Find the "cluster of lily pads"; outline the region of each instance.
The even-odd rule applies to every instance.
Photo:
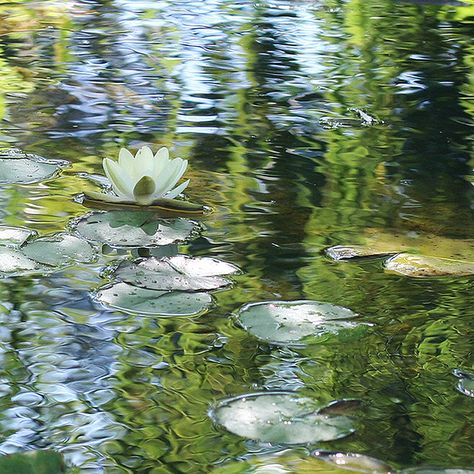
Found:
[[[174,187],[185,172],[187,161],[178,159],[170,160],[168,150],[162,149],[154,156],[149,148],[142,148],[135,157],[125,150],[120,153],[119,162],[104,160],[104,168],[109,179],[103,192],[88,193],[84,198],[84,204],[107,209],[95,210],[71,221],[68,231],[40,237],[33,231],[21,227],[0,226],[0,276],[4,277],[55,272],[69,265],[98,261],[104,244],[116,249],[141,249],[144,256],[132,259],[127,257],[109,266],[104,273],[110,281],[91,292],[91,299],[107,308],[128,313],[167,317],[203,315],[213,304],[212,291],[225,289],[233,283],[227,276],[239,273],[239,268],[230,263],[210,257],[196,257],[179,254],[178,244],[198,236],[203,228],[195,219],[179,216],[176,212],[197,215],[206,211],[204,207],[176,199],[189,182]],[[242,437],[284,448],[288,446],[304,446],[345,437],[356,431],[351,414],[359,405],[358,400],[338,400],[325,404],[293,392],[278,391],[252,393],[219,401],[208,413],[216,425]],[[370,327],[356,320],[359,316],[348,308],[322,302],[306,301],[269,301],[246,304],[236,312],[235,318],[240,327],[264,343],[294,347],[316,343],[321,336]],[[267,458],[252,458],[234,465],[218,467],[215,472],[298,472],[305,469],[323,472],[347,471],[389,473],[395,471],[383,462],[358,454],[317,451],[302,456],[299,451],[281,451]],[[14,150],[0,155],[0,183],[28,184],[54,177],[67,163],[30,156]],[[337,260],[365,255],[361,249],[337,247],[328,250],[328,255]],[[56,459],[43,456],[57,466],[47,472],[62,472],[63,466]],[[463,391],[470,390],[465,374],[458,373]],[[385,264],[392,270],[394,261],[393,257]],[[265,470],[268,465],[276,466],[274,471]],[[31,457],[19,460],[29,464]],[[402,253],[398,260],[409,258]]]

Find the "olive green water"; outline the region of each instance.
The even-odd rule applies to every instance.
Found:
[[[169,145],[174,155],[190,159],[188,197],[214,207],[200,236],[179,248],[190,255],[216,257],[241,267],[232,287],[213,293],[215,304],[206,314],[192,318],[159,318],[108,310],[91,300],[90,293],[108,280],[101,272],[105,265],[137,253],[103,247],[98,262],[73,266],[52,274],[1,279],[0,453],[46,448],[62,451],[68,465],[89,473],[203,473],[248,456],[274,453],[285,447],[241,438],[214,424],[207,412],[216,401],[232,396],[269,390],[289,390],[325,402],[349,397],[363,401],[354,415],[357,432],[343,439],[305,446],[371,455],[399,468],[421,466],[474,467],[473,398],[459,391],[453,369],[473,371],[472,328],[474,298],[472,277],[413,278],[384,272],[381,258],[335,263],[322,252],[329,246],[361,243],[369,236],[388,241],[394,233],[428,239],[423,251],[430,255],[430,242],[441,242],[453,252],[462,245],[465,259],[473,239],[474,7],[384,0],[314,1],[264,0],[88,1],[0,2],[0,146],[72,162],[58,177],[38,184],[1,186],[0,196],[1,223],[36,230],[40,235],[64,230],[72,219],[90,211],[72,198],[92,186],[81,173],[101,173],[102,157],[116,157],[120,146]],[[318,344],[293,348],[262,343],[236,324],[231,316],[242,304],[259,301],[304,299],[338,304],[359,313],[369,330],[322,338]]]

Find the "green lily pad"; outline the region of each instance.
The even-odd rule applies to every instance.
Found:
[[[470,260],[474,259],[474,241],[471,239],[456,239],[429,233],[421,233],[410,231],[403,232],[398,230],[390,230],[367,228],[361,238],[362,244],[337,245],[324,250],[328,256],[336,261],[367,257],[378,257],[403,253],[410,253],[418,255],[425,255],[458,260]]]
[[[22,227],[15,227],[3,225],[0,225],[0,245],[6,245],[19,246],[26,242],[29,238],[38,235],[35,231]]]
[[[175,215],[198,216],[211,213],[211,208],[184,200],[162,198],[158,199],[146,206],[141,205],[131,201],[125,200],[111,193],[85,192],[82,203],[89,207],[99,209],[117,209],[140,210],[144,209],[156,212],[162,214]]]
[[[130,284],[143,288],[168,291],[172,290],[185,291],[212,290],[230,285],[231,281],[220,276],[238,272],[238,268],[232,264],[208,257],[191,257],[179,255],[170,257],[145,259],[132,262],[126,261],[121,263],[115,271],[115,277]]]
[[[209,294],[205,293],[174,292],[153,290],[135,287],[126,283],[117,283],[101,289],[95,294],[95,300],[109,307],[114,308],[129,313],[133,313],[149,315],[172,316],[192,316],[203,313],[212,305],[212,298]]]
[[[9,184],[13,183],[22,184],[27,184],[39,182],[52,177],[58,173],[61,168],[68,163],[64,161],[54,160],[48,160],[36,155],[25,154],[18,150],[14,149],[10,150],[0,150],[0,184]]]
[[[350,471],[371,474],[395,474],[396,470],[384,462],[368,456],[355,453],[348,453],[316,450],[312,454],[312,456],[334,465],[346,471]]]
[[[259,456],[255,456],[245,460],[222,465],[211,471],[212,474],[309,474],[317,473],[324,474],[348,474],[348,472],[353,472],[367,474],[391,474],[396,472],[383,462],[370,457],[357,454],[339,453],[335,453],[323,451],[315,451],[311,457],[304,452],[293,450],[286,450],[275,454]],[[337,458],[333,460],[328,459],[331,455],[338,456],[342,464],[337,463]],[[344,460],[352,460],[352,462],[345,464]]]
[[[418,255],[414,255],[406,253],[401,253],[387,260],[384,265],[386,270],[392,272],[412,277],[458,276],[474,275],[474,262],[462,261],[450,259]]]
[[[169,244],[186,240],[199,229],[195,222],[183,218],[167,219],[158,218],[155,213],[144,211],[110,211],[106,212],[95,212],[87,215],[72,223],[72,228],[80,235],[88,240],[107,244],[112,247],[137,247],[146,248]]]
[[[34,273],[41,273],[51,271],[52,268],[43,265],[31,259],[22,253],[20,250],[6,247],[0,247],[0,277],[18,276],[31,274]]]
[[[31,451],[0,456],[0,474],[58,474],[66,472],[66,467],[64,463],[62,455],[56,452],[48,450],[41,450],[37,451]]]
[[[332,333],[336,333],[341,330],[355,328],[358,324],[349,320],[358,315],[345,307],[314,301],[275,301],[245,304],[238,312],[237,319],[241,326],[251,334],[262,340],[278,344],[304,343],[309,342],[310,338]]]
[[[249,439],[278,444],[307,444],[338,439],[347,436],[355,431],[353,427],[351,419],[345,416],[332,416],[322,415],[318,413],[319,406],[314,400],[302,397],[290,392],[269,392],[244,395],[222,401],[211,413],[211,417],[230,432]]]
[[[61,266],[66,265],[74,261],[81,262],[88,262],[93,261],[96,255],[92,246],[85,240],[66,233],[62,233],[51,236],[48,236],[37,239],[25,245],[21,249],[24,255],[40,263],[53,266]]]

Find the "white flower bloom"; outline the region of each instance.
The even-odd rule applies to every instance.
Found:
[[[103,167],[117,197],[124,201],[135,202],[141,205],[149,205],[157,199],[162,198],[172,199],[179,195],[189,185],[189,179],[174,188],[183,175],[187,167],[188,161],[178,158],[170,160],[168,148],[161,147],[155,155],[149,147],[145,146],[140,148],[134,157],[131,152],[124,148],[120,150],[118,162],[108,158],[103,159]]]

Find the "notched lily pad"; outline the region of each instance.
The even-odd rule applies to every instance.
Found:
[[[332,247],[326,249],[325,252],[329,257],[336,261],[355,259],[359,258],[380,257],[397,254],[397,251],[385,251],[376,249],[366,246],[361,245],[357,245],[347,246],[340,245]]]
[[[82,203],[86,206],[97,209],[123,209],[140,211],[147,210],[166,215],[202,216],[211,213],[212,208],[199,204],[177,199],[170,199],[164,198],[158,199],[146,206],[140,205],[132,201],[123,200],[123,199],[110,193],[89,192],[83,194]]]
[[[410,254],[406,253],[401,253],[387,260],[384,265],[386,270],[392,272],[412,277],[425,277],[448,276],[466,276],[474,274],[474,262],[462,261],[450,259]]]
[[[375,474],[394,474],[397,472],[393,468],[384,462],[374,458],[365,455],[354,453],[346,453],[330,451],[325,451],[317,450],[312,453],[313,456],[330,464],[336,465],[340,468],[346,470],[360,473]]]
[[[114,276],[121,280],[138,287],[156,290],[168,290],[188,291],[213,290],[230,285],[231,281],[221,276],[238,272],[238,268],[232,264],[208,257],[191,257],[180,255],[177,256],[160,258],[150,258],[132,262],[126,261],[122,262],[115,271]]]
[[[153,290],[141,288],[124,283],[117,283],[110,286],[99,289],[94,299],[106,306],[130,313],[150,315],[171,316],[192,316],[203,313],[212,305],[212,297],[206,293],[173,292]]]
[[[224,427],[229,431],[240,436],[264,442],[279,444],[307,444],[338,439],[347,436],[355,431],[351,419],[345,416],[329,416],[318,413],[320,407],[314,400],[296,395],[290,392],[269,392],[244,395],[222,401],[210,414],[216,423]]]
[[[275,301],[245,304],[238,312],[237,319],[241,326],[250,333],[260,339],[277,344],[309,343],[311,337],[316,337],[326,334],[337,333],[341,330],[355,328],[358,324],[350,320],[358,315],[352,311],[343,307],[315,301]]]
[[[61,266],[66,265],[74,261],[79,262],[91,262],[96,256],[94,249],[87,241],[67,233],[61,233],[51,236],[42,237],[36,240],[23,246],[21,250],[28,257],[40,263],[53,266]]]
[[[13,183],[22,184],[29,184],[38,182],[54,176],[69,162],[57,160],[49,160],[36,155],[22,153],[19,149],[10,149],[8,150],[0,150],[0,184],[9,184]]]
[[[50,450],[40,450],[36,451],[31,451],[0,456],[0,473],[9,474],[60,474],[66,472],[66,467],[61,454]]]
[[[31,259],[22,253],[20,250],[7,247],[0,247],[0,277],[18,276],[31,274],[32,273],[39,273],[51,271],[53,269]]]
[[[36,236],[37,234],[36,232],[26,228],[22,227],[17,227],[2,225],[0,225],[0,245],[5,245],[20,246],[30,238]]]
[[[197,223],[184,218],[166,219],[159,218],[154,212],[140,211],[110,211],[91,213],[73,222],[71,228],[87,240],[108,244],[112,247],[135,247],[148,248],[187,240],[200,229]]]
[[[474,398],[474,374],[458,369],[454,369],[453,373],[459,380],[459,381],[456,387],[459,392],[467,396]]]

